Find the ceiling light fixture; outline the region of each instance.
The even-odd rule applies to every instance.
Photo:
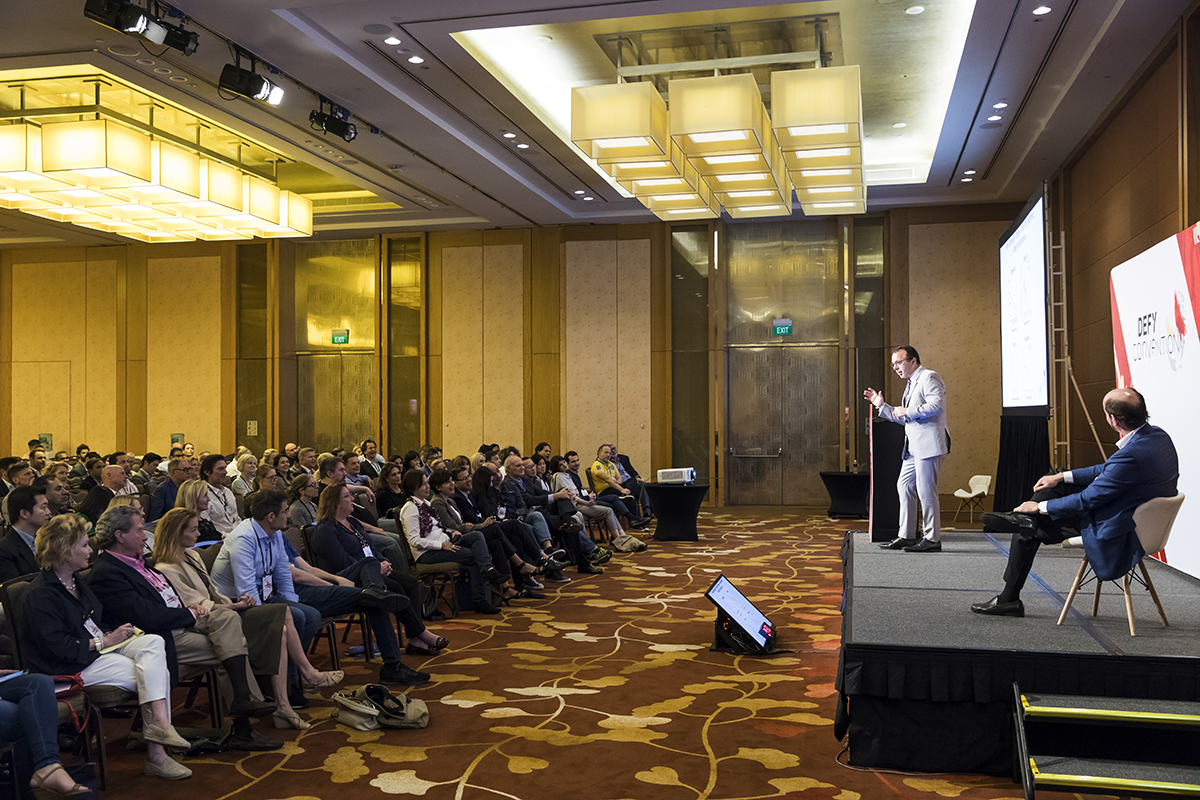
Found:
[[[1004,109],[1009,105],[1005,102],[998,102],[992,105],[992,109]]]
[[[512,132],[504,132],[503,135],[504,138],[509,139],[515,138],[518,135]]]
[[[970,170],[965,170],[963,174],[966,175],[970,176],[971,175],[975,175],[977,171],[973,169],[968,169]]]
[[[902,122],[895,122],[897,123],[893,123],[892,127],[896,129],[901,129],[906,127],[906,123]]]
[[[250,60],[251,64],[249,71],[240,67],[241,52],[237,51],[234,64],[226,64],[222,71],[219,81],[218,89],[238,95],[261,101],[276,106],[282,102],[283,89],[254,71],[256,61],[252,56]]]
[[[961,179],[960,178],[960,182],[966,183],[968,182],[972,182],[973,178],[969,177],[965,177]]]
[[[407,61],[412,64],[417,65],[424,63],[425,59],[418,55],[413,55],[408,58]]]
[[[591,201],[595,198],[591,196],[585,196],[584,195],[583,200],[587,201]]]
[[[574,194],[579,195],[583,195],[586,193],[585,190],[576,190],[575,189]]]
[[[1049,13],[1053,10],[1048,6],[1043,5],[1036,8],[1032,11],[1033,14],[1039,16],[1044,15]]]
[[[85,17],[119,32],[131,34],[140,34],[145,31],[149,20],[148,15],[144,9],[132,4],[127,0],[86,0],[84,10]]]
[[[390,46],[394,46],[398,45],[402,43],[400,39],[394,36],[390,36],[384,39],[384,43]]]
[[[906,14],[911,15],[918,15],[922,13],[926,9],[922,6],[918,5],[913,5],[915,6],[908,7],[905,11]]]
[[[531,146],[530,145],[526,143],[522,142],[516,145],[517,148],[522,150],[527,149]]]
[[[349,113],[343,109],[331,103],[331,113],[325,113],[321,110],[313,110],[309,116],[310,127],[314,130],[337,136],[350,143],[357,137],[357,128],[349,119]],[[323,109],[325,102],[324,98],[319,98]]]
[[[994,122],[1002,120],[1002,116],[998,115],[991,115],[986,119],[991,122]]]
[[[180,26],[161,21],[160,23],[167,31],[162,43],[180,52],[185,56],[190,56],[198,49],[199,37],[196,32],[187,30]]]

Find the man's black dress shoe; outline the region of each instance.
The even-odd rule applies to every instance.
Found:
[[[1000,512],[998,513],[984,513],[981,517],[984,531],[992,532],[1011,533],[1030,532],[1036,529],[1037,523],[1032,515],[1010,512]]]
[[[256,732],[252,731],[249,735],[232,734],[221,743],[223,747],[229,750],[236,750],[258,752],[267,752],[280,749],[283,745],[282,741],[270,739]]]
[[[898,537],[888,542],[879,543],[878,545],[881,549],[890,550],[896,550],[908,547],[914,544],[916,540],[902,537]]]
[[[1023,602],[1019,599],[1001,603],[998,595],[985,602],[972,604],[970,609],[976,613],[987,615],[999,616],[1024,617],[1024,609]]]
[[[903,552],[910,553],[941,552],[942,547],[940,542],[935,542],[926,538],[921,538],[917,543],[903,548]]]

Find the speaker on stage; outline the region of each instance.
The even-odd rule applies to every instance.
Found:
[[[872,542],[890,541],[898,535],[900,506],[896,485],[901,469],[905,431],[903,426],[883,419],[872,414],[870,440],[871,476],[869,530]]]

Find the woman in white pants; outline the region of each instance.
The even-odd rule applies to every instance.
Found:
[[[191,770],[168,757],[163,745],[188,749],[190,743],[179,735],[171,723],[169,701],[169,676],[163,639],[155,634],[138,634],[130,623],[104,633],[97,623],[102,619],[102,606],[77,573],[87,567],[91,551],[86,534],[86,524],[76,515],[56,515],[35,535],[35,558],[43,570],[32,580],[22,601],[22,639],[25,665],[30,671],[54,675],[79,675],[85,685],[111,685],[137,692],[143,715],[143,734],[148,751],[144,774],[171,780],[191,777]]]

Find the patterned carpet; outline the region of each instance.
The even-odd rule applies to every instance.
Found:
[[[735,510],[701,514],[699,543],[653,543],[645,553],[615,556],[602,576],[574,576],[569,585],[548,585],[546,600],[516,602],[497,618],[470,614],[432,626],[453,643],[440,657],[407,662],[434,674],[434,682],[411,692],[428,703],[432,720],[425,730],[358,732],[335,723],[332,703],[314,695],[305,715],[316,724],[309,732],[262,730],[289,740],[283,750],[262,754],[228,753],[186,761],[196,771],[193,779],[170,785],[140,775],[141,756],[124,750],[123,723],[108,720],[111,796],[169,794],[172,800],[286,798],[358,798],[392,795],[449,798],[724,800],[782,797],[846,800],[887,797],[1020,798],[1020,787],[1004,780],[974,776],[912,776],[855,771],[834,761],[842,746],[831,734],[840,621],[841,574],[838,550],[846,529],[863,525],[805,516],[770,516]],[[769,660],[710,653],[714,610],[701,593],[723,571],[778,625],[780,646],[793,652]],[[369,681],[379,666],[343,659],[348,688]],[[179,724],[201,721],[193,712],[180,712]]]

